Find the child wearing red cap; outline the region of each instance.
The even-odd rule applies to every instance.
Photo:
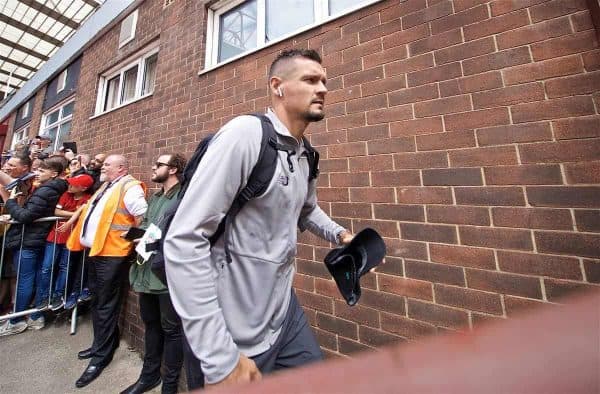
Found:
[[[52,228],[46,240],[46,247],[42,267],[49,268],[46,270],[41,270],[50,272],[52,266],[55,261],[59,262],[57,277],[55,283],[54,289],[50,303],[50,309],[54,311],[59,309],[63,306],[65,299],[64,295],[67,279],[67,273],[69,266],[77,263],[82,258],[72,253],[69,257],[69,251],[66,247],[66,242],[71,231],[72,226],[65,226],[64,223],[57,222],[56,226]],[[93,179],[90,175],[82,174],[73,177],[67,178],[68,186],[67,192],[63,193],[60,198],[55,210],[55,215],[67,218],[71,218],[78,210],[82,206],[88,201],[91,195],[88,190],[94,183]],[[43,299],[47,300],[50,285],[50,275],[42,277],[42,283],[39,284],[37,289]],[[73,274],[77,275],[77,271]]]

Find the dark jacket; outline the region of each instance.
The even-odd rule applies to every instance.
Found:
[[[19,248],[21,244],[21,237],[23,233],[23,249],[35,249],[44,247],[48,233],[54,224],[54,222],[44,222],[32,223],[36,220],[45,217],[54,216],[55,207],[60,197],[68,188],[67,181],[57,178],[44,183],[36,189],[22,207],[18,205],[16,199],[10,199],[5,202],[6,212],[10,214],[13,219],[23,224],[12,224],[9,229],[6,235],[6,248]]]

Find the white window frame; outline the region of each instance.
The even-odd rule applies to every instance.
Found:
[[[75,102],[74,98],[53,107],[42,115],[42,118],[40,124],[40,129],[38,134],[42,136],[47,135],[47,131],[57,126],[57,132],[56,139],[52,143],[53,151],[57,151],[59,148],[57,145],[60,128],[62,124],[72,121],[73,116],[73,112],[67,116],[63,117],[63,109],[68,105]],[[59,110],[59,116],[57,121],[51,124],[47,125],[46,124],[47,119],[49,115]]]
[[[130,58],[121,64],[114,67],[107,72],[100,76],[98,92],[94,117],[113,111],[140,100],[153,95],[154,89],[150,92],[146,94],[142,94],[144,75],[146,71],[145,67],[147,59],[159,53],[158,42],[155,42],[149,50],[146,50],[143,54],[139,54]],[[124,73],[137,65],[138,71],[136,81],[135,93],[133,98],[125,102],[121,102],[123,93],[123,79]],[[104,110],[107,90],[108,88],[108,81],[120,75],[118,89],[117,105],[109,109]]]
[[[30,124],[25,125],[27,126],[22,127],[13,133],[12,138],[10,150],[14,150],[17,144],[23,141],[24,141],[28,140],[29,136]],[[21,137],[17,140],[16,137],[21,134]]]
[[[30,115],[31,105],[30,101],[27,101],[24,105],[22,110],[21,113],[21,119],[25,119]]]
[[[65,89],[68,75],[68,68],[67,68],[60,73],[57,80],[56,92],[59,93]]]
[[[266,15],[266,0],[256,0],[257,4],[257,46],[254,48],[225,60],[221,62],[218,61],[219,45],[220,16],[248,0],[221,0],[212,5],[208,9],[207,22],[205,64],[203,69],[199,73],[200,75],[270,46],[274,45],[291,37],[361,9],[383,0],[364,0],[360,3],[352,6],[340,13],[333,15],[329,15],[329,0],[312,0],[314,4],[314,23],[302,27],[270,41],[265,43]]]
[[[121,35],[124,24],[129,18],[133,18],[132,23],[131,29],[129,33],[129,36],[122,41],[119,41],[119,49],[123,47],[125,45],[130,42],[135,38],[135,34],[137,25],[138,15],[138,9],[137,9],[130,14],[121,22],[119,34],[119,40],[121,39]]]

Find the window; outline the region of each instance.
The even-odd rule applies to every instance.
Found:
[[[152,94],[154,90],[158,53],[157,52],[158,48],[153,48],[150,52],[138,57],[113,71],[100,77],[99,92],[96,110],[96,114],[100,114],[127,104]]]
[[[13,136],[11,144],[11,150],[14,150],[17,144],[21,142],[26,142],[28,138],[29,132],[29,126],[27,126],[13,133]]]
[[[381,0],[230,0],[223,0],[216,3],[209,9],[208,18],[206,64],[206,68],[210,68],[222,63],[242,56],[250,52],[273,44],[300,32],[306,30],[367,5],[375,3]]]
[[[23,105],[21,112],[21,119],[25,119],[30,116],[31,109],[30,104],[30,100]]]
[[[50,147],[52,151],[56,151],[61,146],[63,142],[68,140],[67,138],[70,131],[72,118],[75,102],[71,101],[44,114],[42,118],[42,125],[40,131],[40,135],[49,136],[52,140]]]
[[[137,21],[138,14],[138,10],[135,11],[125,18],[121,23],[120,33],[119,38],[119,48],[120,48],[129,42],[134,39]]]
[[[67,79],[68,69],[66,69],[60,73],[57,82],[57,87],[56,89],[57,93],[58,93],[65,89]]]

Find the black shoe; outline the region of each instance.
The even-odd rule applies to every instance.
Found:
[[[122,394],[140,394],[149,391],[157,386],[161,383],[161,378],[160,375],[157,379],[150,381],[143,380],[140,377],[135,383],[128,387],[124,390],[119,393]]]
[[[80,360],[87,359],[93,357],[92,347],[91,349],[91,347],[78,352],[78,359],[82,359]]]
[[[80,377],[75,384],[76,387],[81,388],[86,386],[94,380],[102,373],[103,367],[95,365],[89,365]]]

